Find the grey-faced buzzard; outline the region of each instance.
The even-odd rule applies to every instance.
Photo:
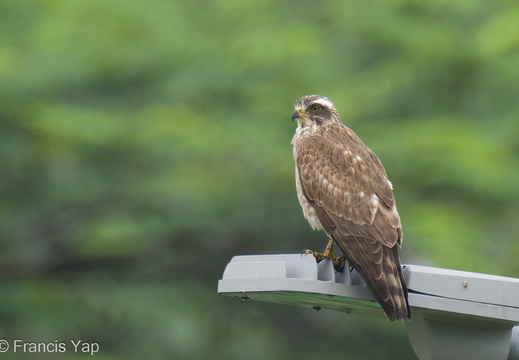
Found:
[[[402,243],[402,227],[392,191],[392,185],[380,160],[361,140],[354,132],[343,124],[333,103],[327,97],[313,95],[302,97],[295,102],[292,118],[297,120],[298,127],[292,140],[295,162],[297,195],[305,217],[314,230],[324,230],[331,238],[324,254],[314,253],[318,261],[324,258],[333,258],[332,247],[335,242],[349,262],[360,274],[390,320],[410,318],[407,290],[399,259],[399,248]]]

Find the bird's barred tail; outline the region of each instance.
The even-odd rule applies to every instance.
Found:
[[[396,244],[394,248],[384,247],[383,271],[387,280],[387,285],[389,288],[389,297],[385,299],[380,299],[379,301],[384,311],[390,320],[399,320],[407,318],[411,319],[411,314],[408,301],[408,292],[396,247]],[[384,281],[380,282],[375,285],[375,289],[381,286],[385,286]],[[373,290],[376,296],[377,292]]]
[[[384,311],[386,315],[391,321],[411,318],[411,314],[408,301],[408,292],[400,263],[397,245],[392,248],[380,244],[379,253],[376,254],[356,251],[352,252],[353,249],[347,245],[373,243],[366,239],[349,236],[349,241],[344,242],[340,241],[337,242],[340,247],[352,266],[360,273],[365,282],[372,292]]]

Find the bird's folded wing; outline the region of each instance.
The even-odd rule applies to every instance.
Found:
[[[367,148],[357,136],[345,126],[337,133],[333,133],[329,136],[313,137],[306,138],[298,144],[296,161],[303,193],[312,204],[325,230],[330,234],[338,232],[344,235],[350,235],[374,240],[389,247],[401,242],[401,225],[390,183],[381,162],[372,151]]]

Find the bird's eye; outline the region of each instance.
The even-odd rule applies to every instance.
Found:
[[[319,112],[317,111],[321,110],[321,106],[316,104],[311,106],[311,110],[314,112]]]

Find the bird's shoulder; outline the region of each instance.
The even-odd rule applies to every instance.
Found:
[[[301,164],[321,162],[323,166],[332,167],[343,176],[349,176],[353,175],[352,170],[362,173],[372,173],[381,175],[387,179],[386,172],[380,160],[372,150],[368,148],[362,140],[357,136],[355,132],[342,123],[333,123],[325,126],[321,126],[313,128],[304,128],[294,136],[293,142],[296,161]],[[320,171],[326,170],[320,167]]]

